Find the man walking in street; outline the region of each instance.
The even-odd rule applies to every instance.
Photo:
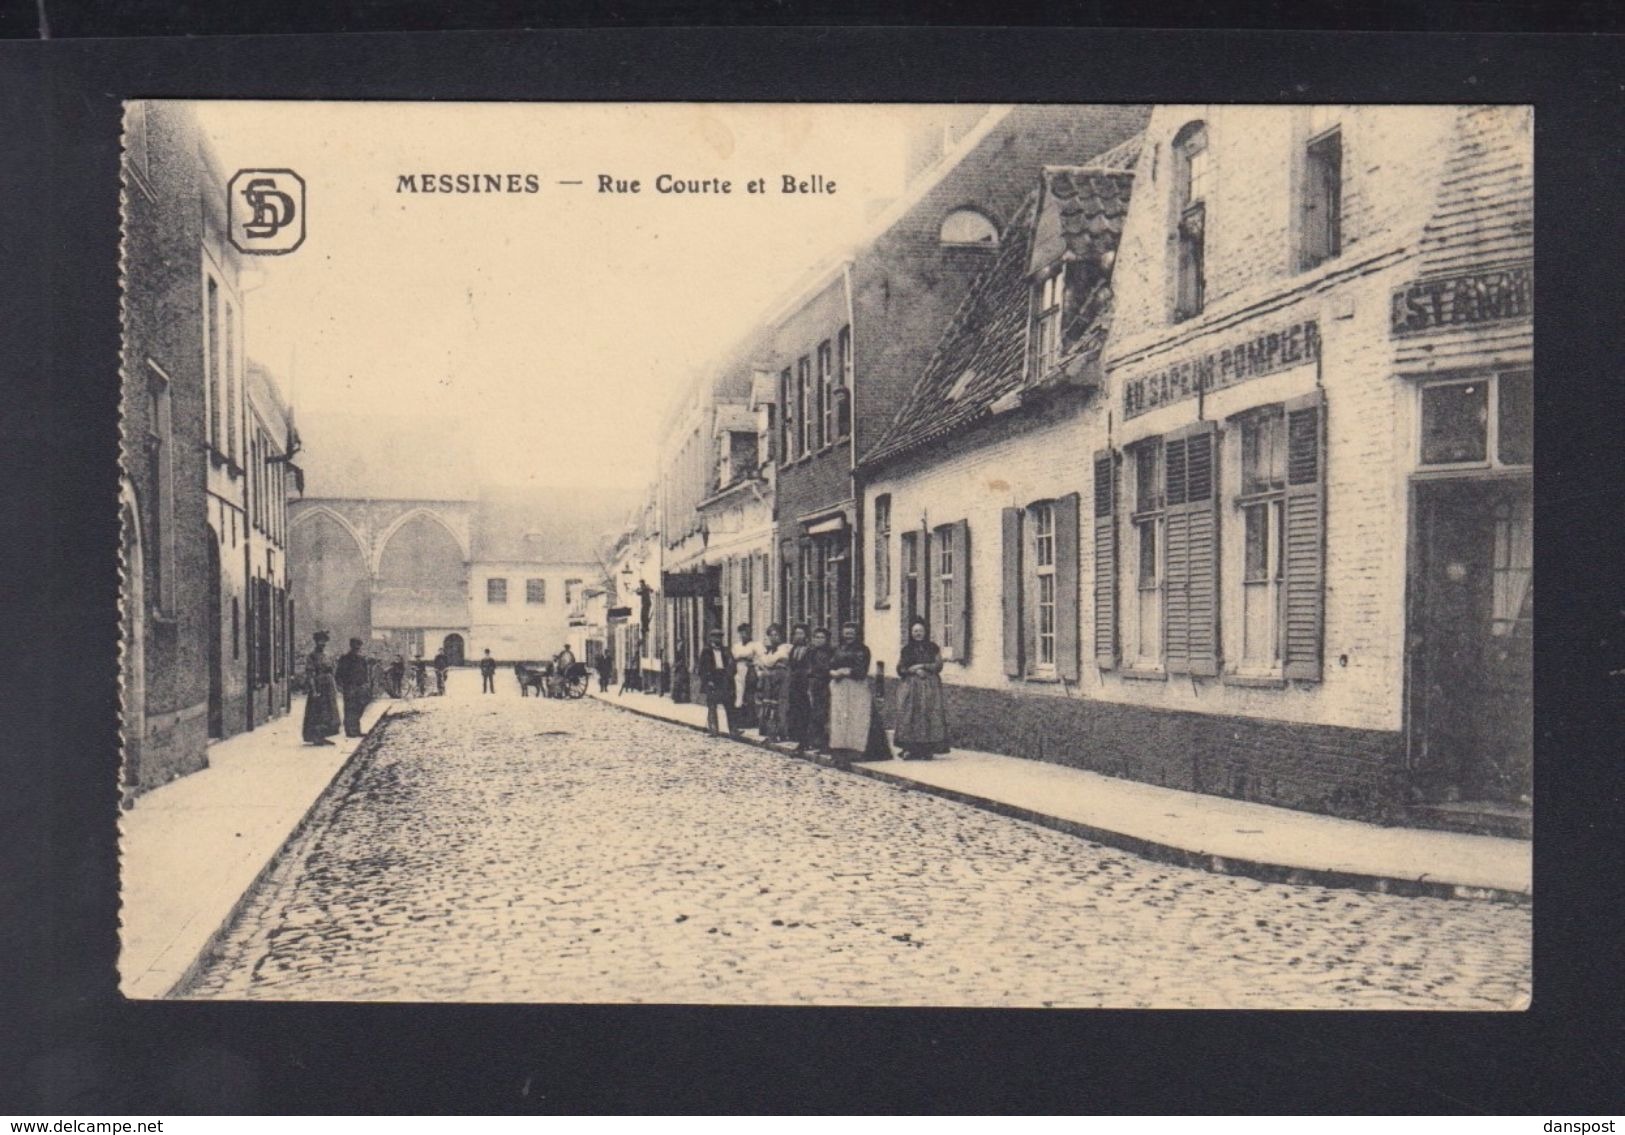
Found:
[[[480,662],[479,667],[482,678],[482,693],[488,693],[495,694],[494,677],[497,667],[496,662],[487,647]]]
[[[369,673],[367,660],[362,654],[362,639],[352,637],[349,641],[349,651],[338,660],[336,667],[336,681],[342,695],[343,705],[343,716],[345,735],[352,738],[362,736],[361,717],[369,698]]]

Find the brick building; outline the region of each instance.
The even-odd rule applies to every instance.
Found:
[[[945,674],[958,742],[1175,786],[1344,815],[1526,832],[1530,786],[1530,443],[1532,142],[1523,108],[1157,107],[1143,139],[1111,274],[1110,324],[1096,391],[1086,378],[1075,409],[1025,427],[1026,394],[988,404],[1000,388],[967,362],[981,359],[954,326],[921,383],[929,413],[953,424],[943,402],[964,401],[978,416],[956,435],[909,456],[906,421],[865,465],[867,506],[898,539],[925,519],[916,547],[952,550],[951,563],[901,560],[869,595],[885,625],[874,641],[894,641],[911,586],[948,600],[951,618],[933,615],[934,633],[969,646]],[[1046,348],[1043,256],[1029,256],[1028,355]],[[1010,325],[968,303],[959,319],[1013,343]],[[1031,241],[1046,241],[1042,202]]]
[[[297,445],[290,412],[272,375],[247,360],[244,353],[245,291],[241,258],[225,237],[225,179],[185,105],[138,101],[128,104],[122,162],[125,290],[122,361],[123,675],[126,789],[135,793],[206,765],[208,741],[250,729],[287,708],[287,574],[282,552],[286,500],[299,475],[289,461]]]
[[[1042,165],[1086,159],[1123,141],[1143,127],[1148,112],[1140,107],[999,107],[976,115],[953,111],[941,135],[917,138],[909,156],[915,173],[903,196],[883,210],[860,249],[848,260],[823,270],[771,317],[770,372],[777,376],[778,427],[776,492],[777,612],[781,621],[830,626],[863,616],[862,518],[854,473],[860,458],[878,444],[897,407],[924,369],[938,337],[974,281],[997,257],[1000,234],[1016,215]]]

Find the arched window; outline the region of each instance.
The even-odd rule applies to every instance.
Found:
[[[974,208],[961,208],[952,211],[943,219],[939,234],[940,243],[948,245],[996,246],[999,240],[998,227],[985,215]]]
[[[1204,122],[1196,121],[1184,126],[1175,137],[1173,147],[1175,162],[1175,219],[1178,253],[1176,269],[1174,315],[1176,320],[1188,319],[1202,311],[1205,301],[1205,207],[1210,171],[1207,130]]]

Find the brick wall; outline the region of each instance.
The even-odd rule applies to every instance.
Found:
[[[208,547],[203,521],[207,508],[203,460],[205,401],[200,344],[202,308],[198,261],[202,230],[197,202],[203,171],[197,154],[198,134],[189,110],[174,104],[148,104],[141,123],[127,123],[127,129],[145,130],[147,159],[140,170],[125,166],[123,237],[124,306],[122,371],[124,386],[122,462],[140,513],[144,559],[144,712],[131,712],[131,722],[145,718],[132,757],[134,788],[145,789],[206,765]],[[174,600],[167,612],[152,613],[159,591],[156,557],[158,493],[148,471],[146,394],[151,360],[169,377],[173,430]]]

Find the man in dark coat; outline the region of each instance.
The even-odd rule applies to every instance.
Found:
[[[336,681],[342,695],[344,730],[347,737],[362,737],[361,720],[362,714],[369,700],[369,676],[367,660],[362,654],[362,639],[352,637],[349,641],[349,651],[340,657],[336,665]]]
[[[698,662],[698,674],[704,699],[707,707],[707,728],[712,735],[718,735],[718,706],[722,707],[727,714],[730,735],[738,736],[739,726],[735,721],[732,706],[734,691],[734,660],[730,651],[723,643],[721,630],[713,630],[708,634],[706,646],[701,650]]]
[[[829,643],[829,632],[821,627],[812,631],[812,644],[804,661],[808,699],[807,717],[804,726],[803,743],[797,747],[799,752],[804,748],[821,753],[829,747],[830,719],[830,671],[836,654]]]
[[[478,667],[482,677],[482,693],[495,693],[494,678],[497,667],[496,661],[491,655],[490,650],[486,649]]]

